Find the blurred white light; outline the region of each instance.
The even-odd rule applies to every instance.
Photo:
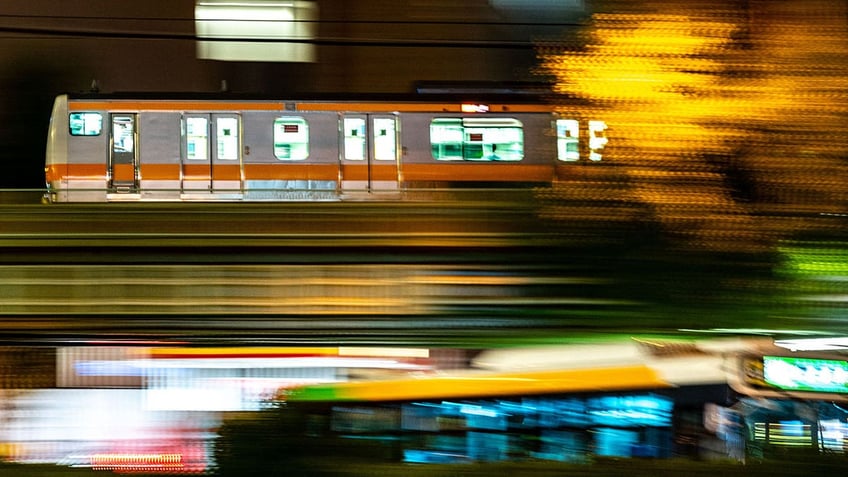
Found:
[[[204,358],[182,359],[160,359],[129,362],[134,366],[148,370],[165,369],[252,369],[275,368],[279,369],[310,368],[360,368],[379,369],[416,370],[427,369],[427,365],[405,362],[401,360],[387,359],[392,357],[371,358],[365,357],[293,357],[291,358]]]
[[[339,347],[339,356],[353,356],[376,357],[417,358],[429,358],[429,349],[425,348],[400,348],[356,347]]]
[[[316,27],[313,21],[317,19],[317,3],[312,1],[295,1],[287,2],[256,0],[228,1],[223,0],[201,0],[196,3],[195,14],[199,58],[227,61],[315,62],[314,44],[291,42],[286,40],[307,40],[315,38]]]
[[[828,338],[791,339],[781,340],[776,340],[774,345],[795,351],[825,351],[848,350],[848,337],[832,337]]]

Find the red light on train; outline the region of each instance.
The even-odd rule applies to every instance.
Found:
[[[484,104],[461,104],[461,111],[465,113],[483,113],[489,111],[489,106]]]

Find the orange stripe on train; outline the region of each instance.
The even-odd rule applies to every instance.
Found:
[[[140,178],[146,180],[177,180],[182,178],[197,180],[210,179],[212,169],[217,180],[241,180],[241,166],[246,180],[320,180],[337,181],[340,175],[347,180],[367,180],[369,176],[368,164],[355,165],[323,164],[248,164],[242,165],[214,165],[211,169],[208,164],[145,164],[141,166]],[[407,181],[492,181],[537,182],[551,181],[555,173],[553,166],[539,165],[526,165],[518,163],[466,163],[416,164],[401,164],[402,177]],[[105,179],[107,171],[105,164],[69,164],[65,165],[51,165],[46,171],[48,180],[55,181],[63,178],[86,179]],[[373,180],[395,180],[400,174],[394,165],[372,164],[369,177]],[[122,172],[121,177],[132,178],[131,174]]]
[[[552,180],[554,172],[553,167],[544,165],[526,165],[518,163],[445,163],[443,164],[403,164],[403,178],[408,181],[501,181],[524,182],[543,182]]]
[[[283,163],[277,164],[267,163],[261,164],[249,163],[244,165],[244,176],[246,180],[314,180],[337,181],[339,178],[339,163],[317,164],[291,163]]]

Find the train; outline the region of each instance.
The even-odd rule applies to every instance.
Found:
[[[46,201],[53,202],[327,200],[397,197],[411,191],[542,185],[562,179],[577,162],[600,162],[606,142],[606,124],[561,113],[562,105],[538,95],[507,94],[463,95],[454,93],[373,95],[313,95],[288,99],[268,99],[232,94],[77,93],[59,95],[54,101],[48,133],[45,165]]]

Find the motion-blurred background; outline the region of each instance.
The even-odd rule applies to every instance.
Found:
[[[22,263],[15,244],[3,248],[0,305],[5,324],[27,323],[30,338],[75,316],[98,318],[77,343],[20,345],[21,335],[4,335],[1,429],[5,455],[20,462],[89,462],[95,453],[161,455],[160,468],[176,451],[199,472],[207,468],[222,413],[254,410],[277,387],[345,377],[351,368],[384,371],[380,350],[367,349],[368,364],[348,361],[272,364],[227,359],[282,359],[297,354],[326,357],[328,350],[214,348],[199,357],[167,347],[197,343],[147,341],[151,331],[175,326],[155,319],[160,313],[192,318],[186,329],[201,329],[221,314],[214,337],[237,331],[253,340],[275,326],[287,336],[308,336],[302,316],[336,317],[310,330],[331,346],[345,343],[350,337],[403,346],[402,369],[461,368],[490,340],[564,341],[595,332],[606,335],[837,336],[845,333],[848,288],[848,2],[828,0],[560,0],[249,1],[151,0],[145,2],[8,0],[0,8],[0,189],[43,189],[45,135],[53,98],[62,92],[105,91],[248,92],[280,97],[293,92],[410,92],[420,85],[543,83],[569,99],[559,107],[574,119],[605,121],[607,141],[601,160],[575,164],[570,176],[537,193],[518,210],[532,208],[533,236],[501,256],[467,237],[461,252],[426,255],[421,248],[339,251],[318,259],[332,244],[307,257],[270,248],[251,255],[168,268],[166,259],[124,258],[114,263],[91,250],[56,267],[46,258]],[[114,327],[142,338],[126,347],[105,339]],[[397,331],[397,317],[438,319]],[[8,240],[14,239],[17,218],[7,215],[1,223]],[[249,317],[243,329],[224,322],[236,313]],[[85,225],[87,210],[69,208],[74,223]],[[121,308],[104,320],[104,301]],[[425,360],[406,347],[432,348]],[[230,294],[245,301],[234,304],[216,299]],[[209,388],[207,405],[195,405]],[[274,321],[283,314],[290,325]]]

